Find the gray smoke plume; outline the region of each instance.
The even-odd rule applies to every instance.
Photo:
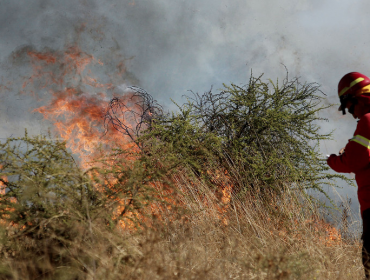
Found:
[[[255,76],[265,73],[264,77],[273,79],[285,77],[287,67],[291,76],[300,76],[302,81],[320,83],[329,103],[338,103],[336,89],[338,80],[347,72],[358,71],[370,75],[367,47],[370,37],[367,31],[370,19],[366,11],[370,4],[364,0],[357,2],[331,0],[321,1],[315,0],[281,1],[255,0],[248,1],[236,0],[177,0],[77,0],[38,0],[26,1],[0,0],[0,110],[1,126],[0,137],[22,134],[25,127],[37,134],[44,131],[46,126],[39,114],[31,111],[41,104],[31,96],[22,94],[22,85],[32,69],[29,58],[26,54],[28,50],[58,52],[71,45],[78,45],[80,49],[103,62],[104,66],[94,68],[94,74],[103,83],[112,81],[118,91],[121,84],[141,86],[168,109],[175,109],[170,99],[181,103],[181,96],[192,90],[198,92],[221,88],[223,83],[246,84],[252,69]],[[343,118],[334,106],[323,115],[331,120],[322,126],[325,132],[335,129],[334,141],[322,143],[323,154],[337,153],[353,134],[356,124],[348,115]],[[116,71],[120,66],[125,75],[110,77],[110,72]],[[49,93],[46,88],[36,94],[47,99]],[[353,188],[342,192],[350,193],[356,202]]]

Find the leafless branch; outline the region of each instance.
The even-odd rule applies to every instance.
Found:
[[[163,114],[163,109],[153,97],[143,89],[133,86],[128,88],[132,90],[132,94],[121,97],[114,97],[110,102],[104,118],[105,134],[110,127],[112,127],[124,135],[128,136],[133,141],[140,147],[139,143],[137,141],[138,138],[143,131],[151,128],[155,119],[160,118]]]

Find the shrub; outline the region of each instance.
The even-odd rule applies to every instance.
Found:
[[[302,190],[312,188],[323,192],[323,185],[334,177],[344,177],[328,174],[326,164],[318,152],[319,141],[328,139],[330,134],[320,134],[318,122],[324,120],[317,114],[326,107],[320,106],[321,96],[316,84],[300,84],[298,80],[284,80],[282,86],[252,77],[246,86],[229,85],[215,95],[212,90],[201,95],[194,93],[177,113],[163,114],[160,106],[143,90],[133,97],[136,104],[135,112],[128,112],[117,97],[113,100],[105,118],[107,127],[111,124],[132,140],[132,144],[109,151],[101,151],[101,156],[91,163],[92,168],[84,171],[76,163],[63,142],[52,141],[43,136],[11,138],[0,144],[0,279],[116,279],[124,277],[135,279],[146,279],[155,275],[160,279],[203,276],[211,279],[252,276],[256,278],[297,279],[320,274],[328,259],[331,269],[323,276],[331,275],[336,266],[331,262],[333,251],[322,253],[322,248],[337,246],[341,251],[346,245],[337,231],[323,221],[320,214]],[[340,261],[351,271],[358,270],[346,257]],[[351,256],[358,254],[358,243],[351,247]],[[132,125],[124,122],[127,115],[131,116]],[[311,255],[309,263],[304,262]]]
[[[103,280],[105,273],[115,275],[112,270],[129,252],[123,249],[125,240],[120,232],[124,227],[128,231],[150,226],[150,221],[146,218],[151,215],[150,206],[155,203],[159,209],[163,202],[167,207],[171,202],[165,201],[166,193],[159,199],[157,189],[161,176],[161,169],[145,168],[145,158],[127,159],[125,151],[117,150],[98,160],[94,168],[84,171],[76,165],[74,158],[66,149],[64,142],[48,140],[46,136],[29,137],[27,133],[24,137],[7,139],[0,147],[0,230],[1,234],[0,247],[0,279],[84,279],[92,275],[99,275]]]
[[[339,178],[349,181],[345,176],[329,174],[326,161],[319,151],[320,141],[330,139],[331,133],[323,134],[320,130],[319,122],[327,120],[319,116],[319,112],[329,107],[322,105],[322,94],[317,84],[311,83],[301,84],[298,79],[285,79],[281,85],[270,81],[264,82],[260,77],[256,78],[252,76],[247,85],[243,86],[232,84],[228,86],[224,85],[224,89],[218,93],[213,93],[212,89],[202,95],[195,93],[187,97],[187,102],[179,107],[179,113],[165,115],[155,121],[151,130],[143,139],[156,139],[160,146],[159,150],[164,149],[166,157],[172,156],[174,163],[187,165],[197,174],[207,176],[206,170],[212,170],[212,166],[217,166],[232,177],[234,186],[234,192],[242,194],[246,191],[257,188],[260,193],[271,192],[278,193],[286,188],[315,189],[324,193],[324,185],[334,178]]]

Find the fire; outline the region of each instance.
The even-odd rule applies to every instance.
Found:
[[[0,196],[3,195],[7,194],[6,193],[6,182],[8,182],[8,180],[7,176],[0,176]],[[0,163],[0,172],[3,168],[3,167]]]
[[[279,236],[283,241],[287,242],[293,238],[300,240],[308,237],[307,232],[310,232],[316,243],[319,243],[327,247],[331,247],[340,244],[342,241],[342,237],[339,231],[333,226],[329,223],[325,221],[319,217],[313,216],[309,219],[303,220],[296,219],[288,221],[280,220],[274,221],[268,218],[268,223],[274,225],[274,230],[270,230],[270,234]],[[307,231],[302,233],[302,230]]]
[[[66,141],[68,147],[74,154],[79,155],[83,167],[88,167],[90,161],[94,159],[99,148],[111,149],[113,145],[117,145],[121,147],[130,148],[129,141],[121,134],[117,131],[112,129],[105,134],[103,121],[105,112],[108,106],[111,96],[108,96],[108,92],[114,90],[112,83],[99,83],[96,78],[92,76],[90,67],[100,66],[104,65],[101,61],[97,60],[92,56],[82,51],[76,46],[72,46],[61,52],[42,52],[28,51],[27,54],[30,60],[32,66],[33,74],[23,85],[24,90],[33,85],[38,84],[36,90],[28,90],[28,92],[34,93],[41,89],[47,89],[49,92],[47,104],[35,109],[34,111],[42,114],[44,118],[54,123],[54,128],[59,137]],[[131,93],[124,97],[128,103],[131,95]],[[41,101],[45,101],[40,99],[40,96],[36,96]]]
[[[133,138],[137,136],[137,116],[141,114],[148,119],[153,113],[149,111],[142,114],[141,97],[135,94],[134,89],[123,94],[116,93],[116,87],[109,81],[120,79],[125,82],[124,76],[126,70],[121,61],[117,62],[117,73],[110,73],[108,82],[104,83],[93,75],[95,68],[104,67],[104,63],[75,46],[71,46],[62,51],[47,52],[26,51],[32,67],[32,73],[23,84],[23,93],[32,94],[43,105],[33,110],[43,115],[44,119],[48,120],[53,123],[56,136],[64,141],[73,154],[78,156],[80,166],[85,169],[97,165],[97,160],[115,148],[119,148],[133,152],[138,151],[138,147]],[[130,222],[130,218],[138,218],[130,210],[130,198],[122,199],[117,202],[117,210],[113,213],[116,220],[123,215],[127,218],[125,223],[119,221],[120,227],[128,229],[133,228],[134,224]],[[112,176],[105,178],[104,183],[109,187],[114,188],[118,179]],[[125,159],[125,164],[132,164],[135,158],[132,154]],[[105,118],[107,113],[115,117],[112,122],[104,123]],[[41,98],[40,90],[48,90],[47,98]],[[114,165],[116,160],[113,158],[104,163]],[[129,134],[122,133],[122,123]],[[145,128],[145,124],[139,123],[139,128]],[[101,189],[98,184],[96,189]]]
[[[44,61],[48,64],[52,63],[56,63],[56,57],[51,54],[45,53],[38,53],[29,51],[28,54],[31,57],[35,59]]]
[[[134,150],[139,148],[127,132],[135,132],[138,114],[134,111],[140,110],[138,97],[131,92],[123,96],[115,93],[115,86],[110,82],[104,83],[92,75],[91,67],[104,66],[103,62],[84,52],[76,46],[70,46],[66,50],[57,52],[39,52],[31,51],[27,52],[32,68],[33,74],[23,84],[23,91],[32,94],[45,104],[33,111],[42,114],[44,118],[52,122],[58,136],[64,140],[73,153],[79,156],[82,168],[88,168],[91,162],[99,156],[99,151],[111,151],[113,147],[119,147]],[[215,196],[216,217],[223,225],[228,225],[227,214],[231,204],[233,187],[231,183],[230,176],[226,171],[217,170],[207,171],[211,179],[220,188]],[[312,226],[317,233],[325,233],[318,238],[328,247],[341,241],[341,236],[337,230],[324,222],[315,220]],[[124,214],[129,218],[144,218],[127,210],[129,205],[127,199],[118,202],[117,210],[114,214],[115,219]],[[112,120],[110,129],[106,131],[104,124],[104,117],[109,107],[109,115],[115,115],[117,119]],[[123,77],[126,70],[120,61],[117,65],[117,77]],[[158,214],[167,209],[161,209],[153,204],[148,206],[152,214]],[[49,94],[47,100],[42,100],[39,94],[35,94],[42,89],[47,89]],[[282,225],[278,227],[279,236],[286,238],[287,231]],[[122,228],[133,228],[133,222],[119,223]],[[0,183],[0,195],[5,193],[5,186]],[[149,110],[143,117],[150,118],[154,112]],[[170,199],[169,204],[180,202]],[[108,184],[115,185],[113,178]],[[207,200],[203,203],[207,206]]]
[[[6,182],[8,182],[8,180],[7,176],[0,176],[1,179],[0,184],[0,201],[2,200],[1,196],[5,195],[6,193]],[[15,203],[18,201],[13,197],[12,197],[8,199],[11,203]],[[0,225],[7,225],[7,224],[6,220],[0,220]],[[7,208],[9,207],[5,208],[5,211],[12,211],[15,209],[13,208]],[[1,164],[0,166],[0,170],[3,168]],[[14,223],[10,223],[10,225],[15,225]],[[7,214],[2,217],[6,217],[8,216]]]
[[[6,191],[6,186],[1,180],[0,182],[0,195],[5,195]],[[1,177],[2,180],[7,181],[7,177],[5,176]],[[0,165],[0,169],[2,168]]]
[[[315,231],[319,233],[319,240],[324,244],[329,247],[330,247],[341,242],[342,241],[342,237],[338,230],[334,227],[332,226],[328,223],[321,219],[316,218],[314,221],[313,226]]]
[[[28,51],[27,56],[29,57],[33,73],[23,84],[23,91],[32,94],[45,104],[34,110],[53,123],[55,131],[59,137],[65,141],[68,148],[75,154],[79,156],[82,168],[88,168],[93,161],[100,155],[99,150],[111,151],[114,146],[133,150],[138,148],[133,138],[138,121],[138,113],[140,109],[138,105],[142,100],[131,93],[119,96],[114,93],[115,89],[114,85],[110,82],[103,83],[91,73],[94,68],[105,64],[93,56],[84,52],[76,46],[69,46],[64,51],[52,52],[44,52]],[[230,206],[232,188],[226,171],[210,171],[212,179],[220,188],[217,198],[219,202],[216,210],[218,219],[224,224],[228,224],[226,214]],[[111,120],[111,129],[105,130],[103,120],[108,107],[110,115],[116,118]],[[123,200],[118,202],[116,217],[126,210],[127,202]],[[117,76],[123,76],[126,69],[121,61],[117,65]],[[38,93],[42,89],[48,90],[48,98],[43,101]],[[141,115],[145,121],[151,118],[154,112],[150,110]],[[161,212],[154,204],[150,206],[152,212]],[[115,182],[107,182],[113,186]],[[170,205],[175,201],[169,201]],[[129,216],[130,212],[124,214]]]

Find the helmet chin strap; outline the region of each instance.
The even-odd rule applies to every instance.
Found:
[[[346,111],[345,111],[347,103],[350,101],[352,103],[349,109],[348,110],[349,113],[353,114],[354,112],[355,105],[359,104],[358,103],[358,100],[355,98],[348,96],[345,97],[340,99],[341,103],[342,113],[344,116],[346,113]]]
[[[340,100],[342,112],[343,115],[347,114],[346,113],[345,108],[346,110],[346,106],[348,99],[347,97],[341,97]]]
[[[356,104],[354,103],[353,103],[348,110],[350,112],[348,113],[354,114],[354,109]]]

